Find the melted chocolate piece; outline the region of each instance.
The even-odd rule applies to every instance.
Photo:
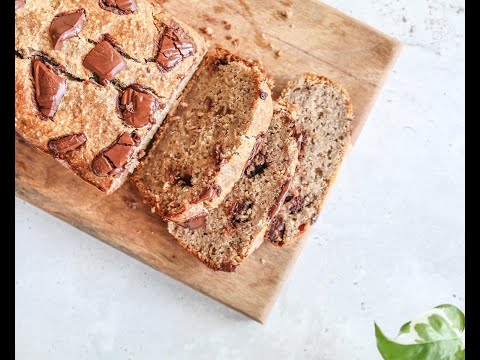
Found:
[[[123,58],[108,41],[103,40],[98,43],[86,56],[83,61],[83,65],[88,69],[100,77],[101,81],[105,84],[107,80],[113,80],[118,73],[126,68],[127,64]]]
[[[249,211],[253,208],[254,202],[250,199],[242,199],[233,204],[230,210],[230,224],[234,225],[247,222],[251,219],[251,211]]]
[[[248,168],[263,146],[265,141],[265,137],[266,137],[264,133],[260,133],[257,137],[256,141],[250,154],[249,157],[246,162],[244,169],[244,173],[246,173]]]
[[[84,133],[68,135],[54,139],[51,139],[48,143],[48,149],[56,156],[60,156],[77,149],[84,144],[87,140],[87,139]]]
[[[133,146],[138,145],[140,140],[138,135],[135,132],[131,134],[127,132],[123,132],[113,144],[99,153],[92,161],[92,169],[96,176],[105,177],[111,175],[116,175],[122,172],[124,167],[127,163],[133,151]]]
[[[303,209],[304,201],[304,199],[303,198],[299,196],[294,196],[296,197],[292,198],[288,208],[291,215],[298,213]],[[287,201],[288,200],[284,201],[287,202]]]
[[[287,180],[282,186],[281,191],[276,200],[276,203],[270,208],[269,215],[270,218],[276,215],[283,204],[290,188],[291,180]]]
[[[194,230],[205,226],[207,221],[207,214],[201,214],[197,216],[192,218],[180,225],[181,226],[188,228],[190,230]]]
[[[217,192],[215,188],[215,186],[208,185],[202,192],[196,200],[195,203],[200,203],[211,199],[217,196]]]
[[[172,21],[166,26],[164,34],[160,40],[157,55],[155,59],[161,71],[166,72],[171,70],[184,59],[192,55],[197,51],[193,41],[176,22]]]
[[[282,217],[278,216],[277,216],[272,219],[268,231],[268,239],[272,242],[278,244],[276,245],[281,245],[283,242],[283,240],[285,229],[284,221]]]
[[[137,5],[136,0],[100,0],[100,5],[103,9],[119,14],[128,14],[132,13],[137,9]]]
[[[59,76],[42,61],[37,58],[33,62],[33,73],[35,92],[35,99],[38,105],[40,112],[46,117],[51,119],[55,114],[67,89],[66,80]]]
[[[65,41],[79,34],[82,30],[84,26],[85,18],[85,14],[83,10],[76,12],[72,13],[59,15],[55,17],[50,26],[49,31],[52,41],[54,49],[56,50],[60,49]]]
[[[15,10],[16,10],[22,7],[26,4],[26,0],[16,0],[15,3]]]
[[[260,91],[260,95],[259,93],[260,99],[265,100],[266,100],[267,96],[268,98],[268,93],[263,91]]]
[[[149,93],[141,91],[132,87],[130,87],[125,90],[120,99],[119,106],[124,120],[127,125],[133,126],[139,128],[151,123],[155,123],[155,120],[153,116],[158,107],[158,103],[155,97]]]
[[[261,152],[259,152],[254,158],[247,168],[245,168],[244,173],[248,178],[252,178],[263,173],[268,166],[268,164],[265,155]]]

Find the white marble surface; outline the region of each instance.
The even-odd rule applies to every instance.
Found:
[[[107,246],[85,234],[17,199],[16,210],[15,268],[16,310],[16,359],[283,359],[380,360],[375,345],[373,322],[377,321],[389,335],[396,334],[400,325],[415,315],[441,303],[453,303],[464,310],[464,0],[376,0],[369,2],[349,0],[330,0],[330,4],[402,40],[406,46],[359,140],[346,163],[322,214],[266,325],[258,324]]]

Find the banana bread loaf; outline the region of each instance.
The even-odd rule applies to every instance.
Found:
[[[203,213],[209,208],[216,208],[230,191],[234,184],[240,177],[259,134],[266,131],[272,118],[272,103],[269,79],[259,66],[217,46],[208,53],[182,95],[175,110],[171,112],[157,135],[153,146],[131,178],[153,210],[167,220],[183,223]]]
[[[15,86],[15,118],[16,130],[22,137],[42,151],[52,155],[82,178],[106,193],[110,193],[120,186],[136,166],[146,147],[179,94],[190,79],[207,50],[207,43],[194,30],[168,14],[159,6],[146,0],[70,0],[66,1],[46,0],[16,1],[15,20],[16,73]]]
[[[281,101],[275,105],[273,119],[266,136],[259,137],[241,178],[235,185],[233,189],[218,208],[208,211],[181,225],[170,222],[168,226],[169,232],[176,237],[182,246],[212,269],[231,272],[239,265],[263,242],[264,234],[272,217],[276,214],[283,202],[288,191],[298,160],[298,145],[295,136],[295,124],[293,108],[290,104]]]
[[[306,73],[302,78],[294,82],[290,82],[281,94],[281,98],[296,105],[298,115],[297,126],[297,133],[300,137],[299,165],[284,204],[278,214],[273,218],[265,237],[277,246],[283,246],[291,243],[297,239],[309,226],[315,222],[327,193],[334,181],[351,141],[351,124],[353,116],[351,104],[347,92],[332,81],[324,77]]]

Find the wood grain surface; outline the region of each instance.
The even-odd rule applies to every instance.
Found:
[[[279,249],[266,242],[234,273],[216,273],[208,269],[181,248],[167,232],[165,224],[142,203],[138,193],[129,182],[109,197],[82,181],[54,160],[33,148],[17,137],[16,146],[16,194],[36,206],[193,288],[261,322],[265,322],[280,289],[309,234],[291,247]],[[322,74],[336,81],[347,89],[351,96],[354,109],[354,138],[356,139],[379,92],[401,48],[398,41],[328,6],[313,0],[231,0],[194,0],[159,1],[173,14],[198,29],[208,27],[212,30],[210,40],[246,57],[260,60],[275,80],[274,96],[277,96],[286,83],[306,72]]]

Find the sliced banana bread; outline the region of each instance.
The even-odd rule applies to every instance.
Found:
[[[353,116],[351,104],[347,92],[332,81],[324,77],[306,73],[302,78],[294,82],[290,82],[281,94],[281,98],[297,106],[298,120],[297,132],[300,137],[299,165],[284,204],[278,214],[273,218],[265,237],[277,246],[283,246],[291,243],[297,239],[309,226],[315,222],[327,193],[334,181],[351,141],[351,124]]]
[[[40,150],[53,156],[85,180],[106,193],[110,193],[120,186],[137,164],[146,147],[176,99],[194,72],[207,50],[207,44],[199,34],[164,11],[158,4],[145,0],[116,1],[112,0],[63,0],[28,0],[16,3],[15,18],[15,125],[17,133]]]
[[[266,131],[272,118],[272,103],[270,85],[270,80],[259,66],[221,48],[214,48],[206,56],[182,95],[175,110],[168,116],[147,156],[132,176],[132,180],[155,212],[166,219],[179,223],[183,223],[204,212],[209,208],[217,207],[240,177],[259,134]]]
[[[298,160],[298,146],[295,136],[295,124],[293,107],[285,102],[281,102],[275,105],[273,119],[266,135],[259,138],[256,143],[252,155],[245,168],[243,175],[219,207],[208,211],[180,225],[169,222],[168,227],[169,232],[176,237],[181,245],[212,269],[231,272],[252,252],[263,242],[264,234],[272,217],[276,214],[283,202],[288,191]]]

